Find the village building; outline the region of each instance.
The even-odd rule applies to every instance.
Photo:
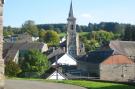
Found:
[[[73,10],[72,1],[71,3],[69,13],[67,20],[67,34],[65,38],[64,36],[60,42],[60,47],[65,48],[66,53],[70,55],[74,58],[75,58],[80,55],[85,54],[85,49],[84,45],[79,39],[79,35],[76,31],[76,18],[74,17]]]
[[[68,21],[67,28],[67,53],[73,57],[76,58],[77,56],[78,54],[79,56],[79,36],[76,31],[76,19],[73,14],[72,2],[71,2],[69,14],[69,16],[67,20]]]
[[[56,70],[46,79],[51,80],[64,80],[68,79],[64,74],[59,71]]]
[[[114,55],[108,58],[100,64],[100,78],[101,80],[116,81],[121,81],[130,82],[135,80],[135,63],[131,60],[133,59],[129,59],[127,56],[121,55]]]
[[[67,35],[65,39],[65,37],[61,39],[63,40],[60,41],[60,47],[55,49],[56,48],[52,48],[52,50],[49,50],[44,54],[48,55],[49,61],[50,61],[50,65],[54,68],[59,69],[57,70],[61,69],[61,70],[60,74],[59,73],[58,71],[58,74],[57,73],[56,71],[52,74],[46,79],[51,79],[55,77],[55,79],[56,79],[55,75],[65,75],[67,77],[66,73],[68,73],[68,71],[75,70],[76,70],[77,66],[77,62],[76,58],[79,54],[80,56],[80,48],[81,46],[83,50],[82,44],[80,47],[79,36],[76,31],[76,19],[73,14],[72,2],[71,1],[70,9],[67,21],[68,21],[67,26]]]
[[[101,50],[90,52],[87,54],[78,58],[78,69],[89,72],[90,76],[98,77],[102,80],[115,81],[134,81],[135,79],[135,61],[134,63],[135,57],[135,42],[131,41],[111,41],[109,45],[109,49],[108,46],[106,50]]]
[[[62,65],[73,66],[77,66],[77,62],[76,59],[73,58],[73,57],[66,53],[66,54],[63,55],[55,61],[52,65],[54,66],[58,64],[58,65]]]
[[[61,38],[60,43],[62,43],[66,41],[66,36],[65,36]]]
[[[23,55],[26,51],[31,50],[37,50],[43,53],[47,51],[48,49],[48,48],[47,44],[38,42],[34,42],[30,43],[24,42],[26,43],[4,43],[3,48],[3,58],[5,61],[5,62],[9,60],[13,60],[14,62],[18,63],[19,59],[19,56]]]
[[[29,50],[33,49],[38,50],[47,56],[49,60],[50,65],[50,69],[43,76],[44,78],[49,79],[54,79],[58,80],[69,79],[78,78],[77,75],[80,78],[85,76],[90,77],[96,77],[102,80],[115,81],[134,81],[135,79],[135,42],[131,41],[111,41],[107,46],[92,52],[85,54],[85,49],[84,44],[79,41],[79,36],[76,31],[76,18],[74,17],[72,3],[71,1],[70,9],[67,21],[67,36],[63,38],[60,42],[60,48],[52,47],[48,49],[47,44],[43,43],[35,42],[32,41],[36,41],[40,38],[37,38],[39,37],[33,38],[29,35],[27,33],[20,35],[13,39],[14,40],[12,41],[16,43],[10,43],[5,42],[4,44],[3,53],[3,57],[5,61],[12,60],[17,63],[18,63],[19,59],[19,56],[23,57],[23,53],[24,53],[28,50]],[[0,45],[2,49],[2,39],[0,39],[1,44]],[[0,34],[1,38],[3,34]],[[2,59],[2,54],[0,60]],[[2,31],[1,28],[0,31]],[[86,55],[81,55],[84,54]]]
[[[21,34],[17,34],[12,36],[4,37],[4,42],[11,43],[11,42],[14,43],[18,43],[31,42],[37,42],[39,39],[39,37],[35,37],[28,34],[28,33],[25,33]]]

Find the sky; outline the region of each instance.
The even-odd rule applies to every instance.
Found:
[[[9,0],[5,0],[4,9],[4,26],[21,27],[24,22],[28,20],[32,20],[35,21],[36,24],[40,24],[57,23],[67,23],[67,19],[69,11],[70,4],[71,0]],[[74,15],[77,19],[77,24],[84,25],[88,25],[89,22],[94,23],[107,22],[111,22],[128,23],[135,24],[135,0],[72,0],[73,1],[73,5]]]

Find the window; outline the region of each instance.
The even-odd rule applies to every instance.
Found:
[[[74,25],[71,25],[71,30],[73,30],[74,29]]]

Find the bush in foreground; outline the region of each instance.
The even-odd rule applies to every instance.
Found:
[[[10,60],[6,62],[5,65],[5,75],[9,77],[16,77],[21,71],[21,70],[18,64],[17,64],[11,60]]]

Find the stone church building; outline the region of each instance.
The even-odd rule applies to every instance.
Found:
[[[70,11],[69,12],[69,16],[67,20],[68,21],[67,28],[67,53],[73,57],[75,58],[78,54],[79,56],[79,37],[76,31],[76,19],[73,14],[72,2],[71,1]]]
[[[67,36],[66,45],[66,49],[68,54],[75,58],[78,58],[76,57],[85,53],[85,49],[84,44],[80,41],[79,40],[79,35],[76,31],[76,18],[74,17],[73,10],[72,1],[70,7],[69,15],[67,19]]]

